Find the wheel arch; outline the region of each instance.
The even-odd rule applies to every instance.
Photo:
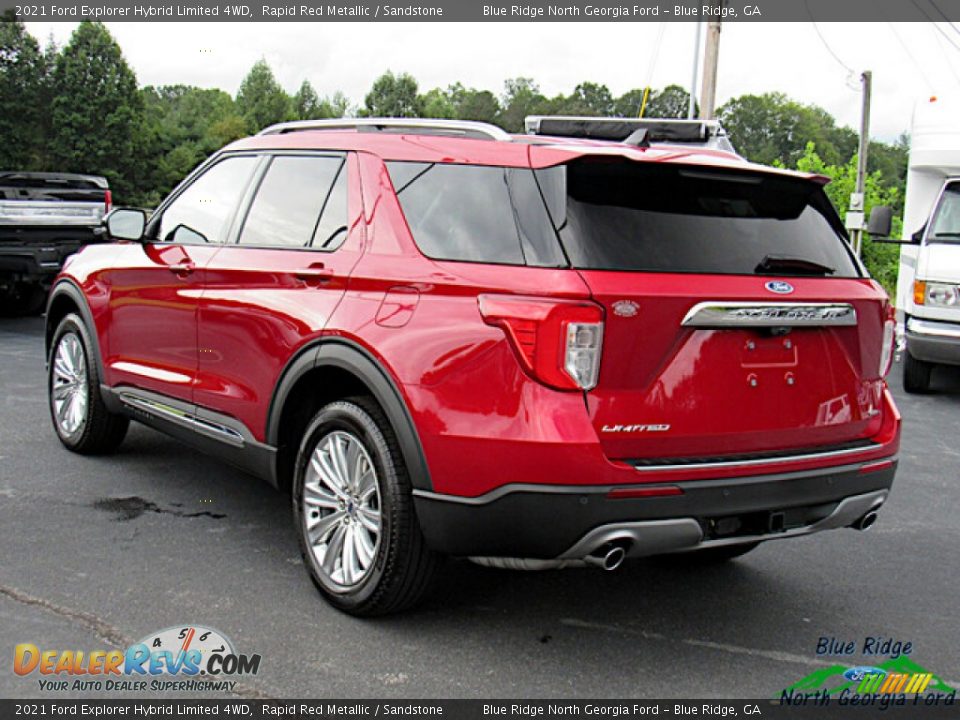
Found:
[[[383,410],[395,433],[414,488],[431,491],[432,483],[419,436],[406,403],[394,378],[369,352],[358,344],[345,338],[320,339],[300,351],[287,365],[273,393],[266,423],[266,443],[277,448],[276,469],[276,483],[282,489],[288,489],[300,440],[295,431],[301,424],[305,425],[316,411],[328,402],[356,395],[367,395],[373,398]]]
[[[49,363],[52,339],[57,328],[64,317],[72,312],[78,313],[86,325],[93,347],[94,358],[101,381],[104,377],[104,369],[100,347],[100,339],[93,316],[82,290],[71,280],[64,278],[57,281],[50,292],[46,308],[45,345],[45,362]]]

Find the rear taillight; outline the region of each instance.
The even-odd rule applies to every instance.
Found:
[[[525,296],[480,295],[478,308],[486,323],[504,330],[525,370],[542,383],[562,390],[590,390],[596,385],[599,372],[603,332],[603,308],[589,301],[554,300]]]
[[[896,326],[895,311],[892,305],[886,305],[886,317],[883,328],[882,343],[879,366],[879,373],[880,377],[885,377],[889,372],[893,361],[896,338]]]
[[[105,191],[104,203],[105,207],[104,212],[104,216],[110,212],[112,204],[112,193],[109,189]]]

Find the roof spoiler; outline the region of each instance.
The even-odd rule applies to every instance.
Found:
[[[642,146],[659,143],[693,145],[731,152],[735,151],[719,121],[664,118],[633,118],[554,116],[528,116],[525,120],[526,133],[533,135],[542,135],[623,142]]]

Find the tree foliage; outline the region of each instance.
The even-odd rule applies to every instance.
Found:
[[[102,23],[82,21],[55,62],[52,79],[54,94],[50,109],[53,134],[48,143],[51,161],[58,170],[98,174],[106,176],[118,196],[133,195],[137,184],[137,161],[139,144],[144,132],[144,106],[135,76],[124,59],[120,48]]]
[[[418,93],[418,85],[416,81],[411,75],[404,73],[395,76],[390,70],[376,79],[370,91],[365,98],[365,109],[367,115],[375,117],[397,117],[406,118],[422,116],[422,99]]]
[[[236,99],[237,109],[245,121],[249,132],[255,133],[270,125],[293,119],[294,115],[291,99],[276,80],[271,69],[264,59],[256,62],[241,84]]]
[[[0,20],[0,137],[3,141],[0,145],[0,169],[11,168],[31,169],[39,166],[43,142],[43,112],[47,69],[45,59],[36,40],[26,32],[24,26],[11,11]]]
[[[851,193],[855,190],[858,158],[855,154],[849,160],[841,165],[829,165],[820,158],[814,142],[808,142],[802,156],[797,160],[796,169],[829,177],[832,181],[825,187],[826,193],[841,216],[845,220]],[[862,258],[871,275],[886,288],[891,297],[895,297],[899,259],[899,246],[876,242],[866,236],[863,242]],[[882,171],[877,170],[865,176],[864,193],[864,207],[866,216],[876,205],[885,205],[902,209],[903,195],[901,187],[885,185]],[[899,237],[902,231],[902,218],[895,215],[892,236]]]
[[[244,79],[235,99],[222,90],[179,85],[138,88],[136,79],[107,29],[101,23],[81,22],[64,49],[49,41],[44,52],[15,17],[5,16],[0,27],[0,169],[32,169],[103,174],[109,179],[117,202],[153,206],[203,159],[231,141],[283,120],[330,118],[358,114],[348,98],[338,91],[322,96],[306,78],[292,96],[288,95],[264,60],[257,61]],[[548,97],[533,78],[520,76],[506,80],[501,95],[456,83],[421,94],[412,75],[387,71],[374,82],[359,113],[370,116],[432,117],[492,122],[511,132],[523,132],[525,116],[547,114],[638,116],[645,91],[637,87],[615,97],[606,85],[584,80],[569,93]],[[838,125],[823,108],[798,102],[779,92],[733,98],[720,109],[720,117],[739,153],[753,161],[821,173],[833,179],[826,192],[843,215],[855,182],[857,138],[855,131]],[[888,204],[902,215],[909,137],[903,136],[894,144],[871,141],[865,206]],[[648,92],[644,117],[686,117],[690,97],[684,88],[674,85]],[[895,285],[898,248],[865,240],[863,258],[872,274],[890,290]]]

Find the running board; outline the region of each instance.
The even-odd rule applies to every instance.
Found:
[[[245,439],[240,433],[233,429],[164,403],[127,392],[121,391],[118,395],[121,402],[135,412],[141,412],[158,417],[194,431],[207,437],[227,443],[236,447],[244,447]]]

